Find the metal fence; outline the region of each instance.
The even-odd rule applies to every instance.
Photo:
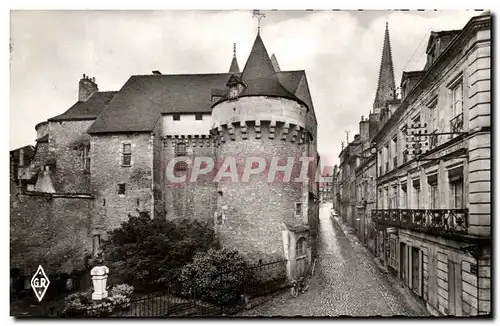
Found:
[[[64,300],[59,300],[46,309],[42,316],[64,317],[99,316],[122,317],[160,317],[175,316],[179,317],[198,316],[218,316],[235,314],[243,308],[245,296],[258,296],[271,292],[286,282],[286,260],[280,260],[266,263],[260,262],[237,269],[221,271],[208,271],[203,275],[199,275],[195,278],[191,277],[181,277],[168,281],[163,284],[154,286],[155,290],[148,293],[133,293],[129,304],[120,309],[115,309],[111,312],[107,311],[102,311],[102,307],[87,311],[81,315],[64,315],[62,311],[64,307]]]

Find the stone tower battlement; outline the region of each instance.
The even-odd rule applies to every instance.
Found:
[[[169,148],[175,148],[179,144],[184,144],[186,148],[213,148],[215,144],[214,138],[210,135],[169,135],[162,137],[164,147]]]
[[[307,131],[303,126],[280,121],[272,121],[251,120],[247,121],[232,122],[227,124],[222,124],[212,130],[215,147],[219,147],[224,143],[234,141],[244,141],[250,139],[273,140],[285,142],[294,143],[301,145],[305,143]]]

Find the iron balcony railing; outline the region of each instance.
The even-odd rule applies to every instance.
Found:
[[[467,234],[469,225],[468,213],[468,209],[385,209],[383,210],[372,210],[372,215],[378,224],[384,224],[401,228],[411,229],[440,235],[443,234]]]
[[[451,120],[450,121],[451,132],[462,132],[463,130],[463,113],[461,113]]]

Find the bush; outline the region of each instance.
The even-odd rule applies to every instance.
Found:
[[[134,289],[134,288],[125,284],[121,284],[113,287],[109,292],[107,298],[99,301],[92,301],[92,289],[82,292],[74,293],[66,297],[64,307],[61,314],[66,317],[78,317],[82,316],[95,317],[102,317],[111,315],[114,311],[124,309],[130,307],[130,297]]]
[[[111,232],[108,241],[104,243],[104,252],[105,262],[113,272],[109,281],[111,285],[120,282],[124,282],[135,286],[143,287],[165,283],[178,276],[181,267],[190,262],[197,251],[204,251],[218,246],[213,229],[207,224],[202,224],[195,220],[182,219],[171,221],[161,218],[151,219],[148,212],[140,212],[138,216],[129,216],[129,220],[123,223],[121,227]]]
[[[246,268],[247,266],[243,258],[237,251],[225,249],[211,249],[206,252],[200,252],[195,255],[192,263],[185,265],[182,269],[180,280],[182,283],[182,294],[185,296],[196,296],[202,300],[216,303],[220,305],[237,302],[244,291],[246,285],[253,283],[255,279],[253,273]]]

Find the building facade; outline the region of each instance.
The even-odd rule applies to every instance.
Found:
[[[235,50],[228,73],[168,75],[155,71],[150,75],[131,76],[118,92],[100,92],[95,79],[85,76],[80,80],[78,100],[69,110],[37,125],[37,145],[29,169],[36,180],[33,191],[23,191],[23,200],[11,205],[11,219],[26,227],[32,202],[40,201],[40,196],[65,203],[56,209],[47,206],[47,215],[69,215],[73,202],[83,202],[89,222],[78,236],[87,235],[73,255],[77,261],[96,251],[107,238],[107,231],[116,228],[138,210],[148,210],[153,218],[195,218],[213,226],[223,246],[236,249],[250,260],[288,259],[290,271],[298,264],[296,249],[309,261],[314,257],[319,213],[319,192],[316,178],[310,174],[304,182],[268,182],[253,174],[248,182],[232,182],[231,178],[216,179],[216,169],[204,173],[197,171],[201,178],[191,181],[198,160],[211,160],[215,165],[235,159],[238,179],[249,158],[260,158],[267,164],[275,164],[279,175],[283,174],[287,157],[293,156],[295,164],[305,158],[307,172],[316,170],[319,159],[317,152],[317,123],[305,71],[281,71],[274,55],[272,61],[259,34],[244,68],[240,73]],[[31,241],[14,235],[19,244]],[[22,265],[21,260],[12,260],[11,265]]]
[[[388,26],[386,26],[376,97],[366,128],[363,118],[360,124],[361,146],[356,139],[342,151],[338,189],[340,213],[356,230],[361,241],[368,245],[390,271],[399,277],[416,295],[425,301],[429,312],[438,315],[468,315],[487,314],[491,312],[491,127],[490,123],[491,61],[491,15],[487,12],[471,19],[462,30],[432,32],[428,41],[427,52],[428,59],[422,71],[403,71],[399,95],[396,91]],[[352,156],[361,158],[354,172],[349,171]],[[358,218],[353,221],[351,207],[352,201],[356,202]],[[346,155],[352,146],[362,147],[354,153]],[[351,191],[353,174],[355,174],[355,194]],[[368,234],[371,228],[374,236],[373,242]],[[368,136],[362,137],[368,128]]]
[[[428,60],[423,72],[404,74],[401,83],[403,97],[400,105],[374,138],[378,151],[382,151],[378,167],[380,171],[377,184],[378,200],[381,204],[375,214],[385,246],[384,255],[387,265],[394,269],[415,293],[426,301],[429,310],[439,314],[470,315],[490,313],[491,215],[490,181],[491,177],[490,148],[491,141],[490,126],[491,15],[485,14],[472,18],[461,31],[432,32],[427,47]]]

